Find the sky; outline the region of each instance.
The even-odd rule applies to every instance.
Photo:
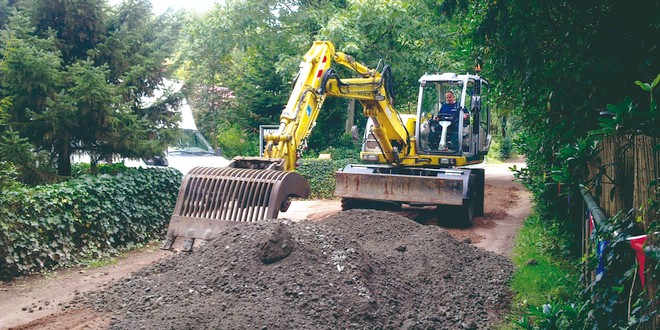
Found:
[[[222,0],[151,0],[152,5],[154,13],[158,15],[166,11],[170,7],[175,10],[182,9],[188,9],[193,10],[199,12],[203,12],[207,11],[212,7],[215,2],[222,2]],[[120,4],[123,0],[109,0],[110,5],[115,5]]]

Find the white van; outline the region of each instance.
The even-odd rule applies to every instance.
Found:
[[[181,113],[181,120],[178,127],[182,129],[182,134],[178,141],[177,141],[166,150],[165,159],[156,158],[141,160],[124,160],[124,164],[129,167],[170,167],[179,170],[184,176],[194,167],[198,166],[221,167],[225,167],[230,162],[215,151],[209,143],[198,130],[193,117],[192,110],[185,99],[183,99],[178,109]],[[181,90],[182,84],[170,81],[165,81],[166,86],[177,90]],[[155,100],[160,96],[156,95]]]

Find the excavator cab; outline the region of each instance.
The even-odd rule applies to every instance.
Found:
[[[474,75],[457,75],[453,73],[446,73],[438,75],[425,75],[420,78],[420,86],[418,100],[418,141],[417,148],[420,154],[464,157],[468,159],[482,159],[488,150],[491,138],[489,134],[490,116],[488,108],[482,106],[483,92],[488,90],[488,83],[481,77]],[[441,112],[443,105],[449,107],[445,95],[449,92],[454,93],[456,104],[452,106],[457,110],[450,114]]]

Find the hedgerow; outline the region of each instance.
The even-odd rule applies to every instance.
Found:
[[[63,183],[33,187],[18,187],[4,192],[0,197],[0,277],[7,278],[59,267],[75,265],[86,259],[104,257],[164,235],[169,218],[173,210],[181,180],[181,173],[172,169],[128,169],[116,175],[82,175]]]
[[[310,185],[311,191],[311,198],[332,198],[333,196],[335,185],[335,172],[348,164],[348,160],[335,160],[337,161],[320,159],[303,159],[300,167],[295,170],[306,178]]]

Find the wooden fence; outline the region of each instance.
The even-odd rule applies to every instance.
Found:
[[[596,177],[600,172],[601,176],[600,184],[602,188],[594,197],[606,217],[611,217],[623,210],[635,209],[635,218],[640,220],[641,227],[646,232],[653,221],[658,221],[658,208],[652,208],[651,203],[657,203],[660,192],[660,138],[645,136],[610,136],[601,141],[599,154],[600,164],[591,168],[590,177]],[[651,272],[646,272],[646,291],[652,301],[657,291],[658,281],[651,279]],[[650,235],[647,239],[646,244],[658,245],[658,235]],[[660,317],[656,317],[648,329],[656,329],[660,324]],[[653,269],[653,265],[647,264],[646,270]],[[588,234],[584,237],[588,240]],[[654,308],[658,307],[657,302]],[[586,242],[587,247],[590,242]]]
[[[612,216],[621,210],[636,208],[636,217],[641,217],[644,231],[654,220],[658,220],[657,210],[649,210],[650,201],[657,201],[658,194],[660,187],[660,182],[652,183],[655,179],[660,181],[660,150],[654,151],[654,147],[660,145],[660,139],[646,136],[614,136],[605,138],[601,143],[600,158],[600,168],[593,166],[591,176],[593,177],[600,171],[604,171],[601,183],[602,191],[599,195],[595,196],[601,208],[607,216]]]

